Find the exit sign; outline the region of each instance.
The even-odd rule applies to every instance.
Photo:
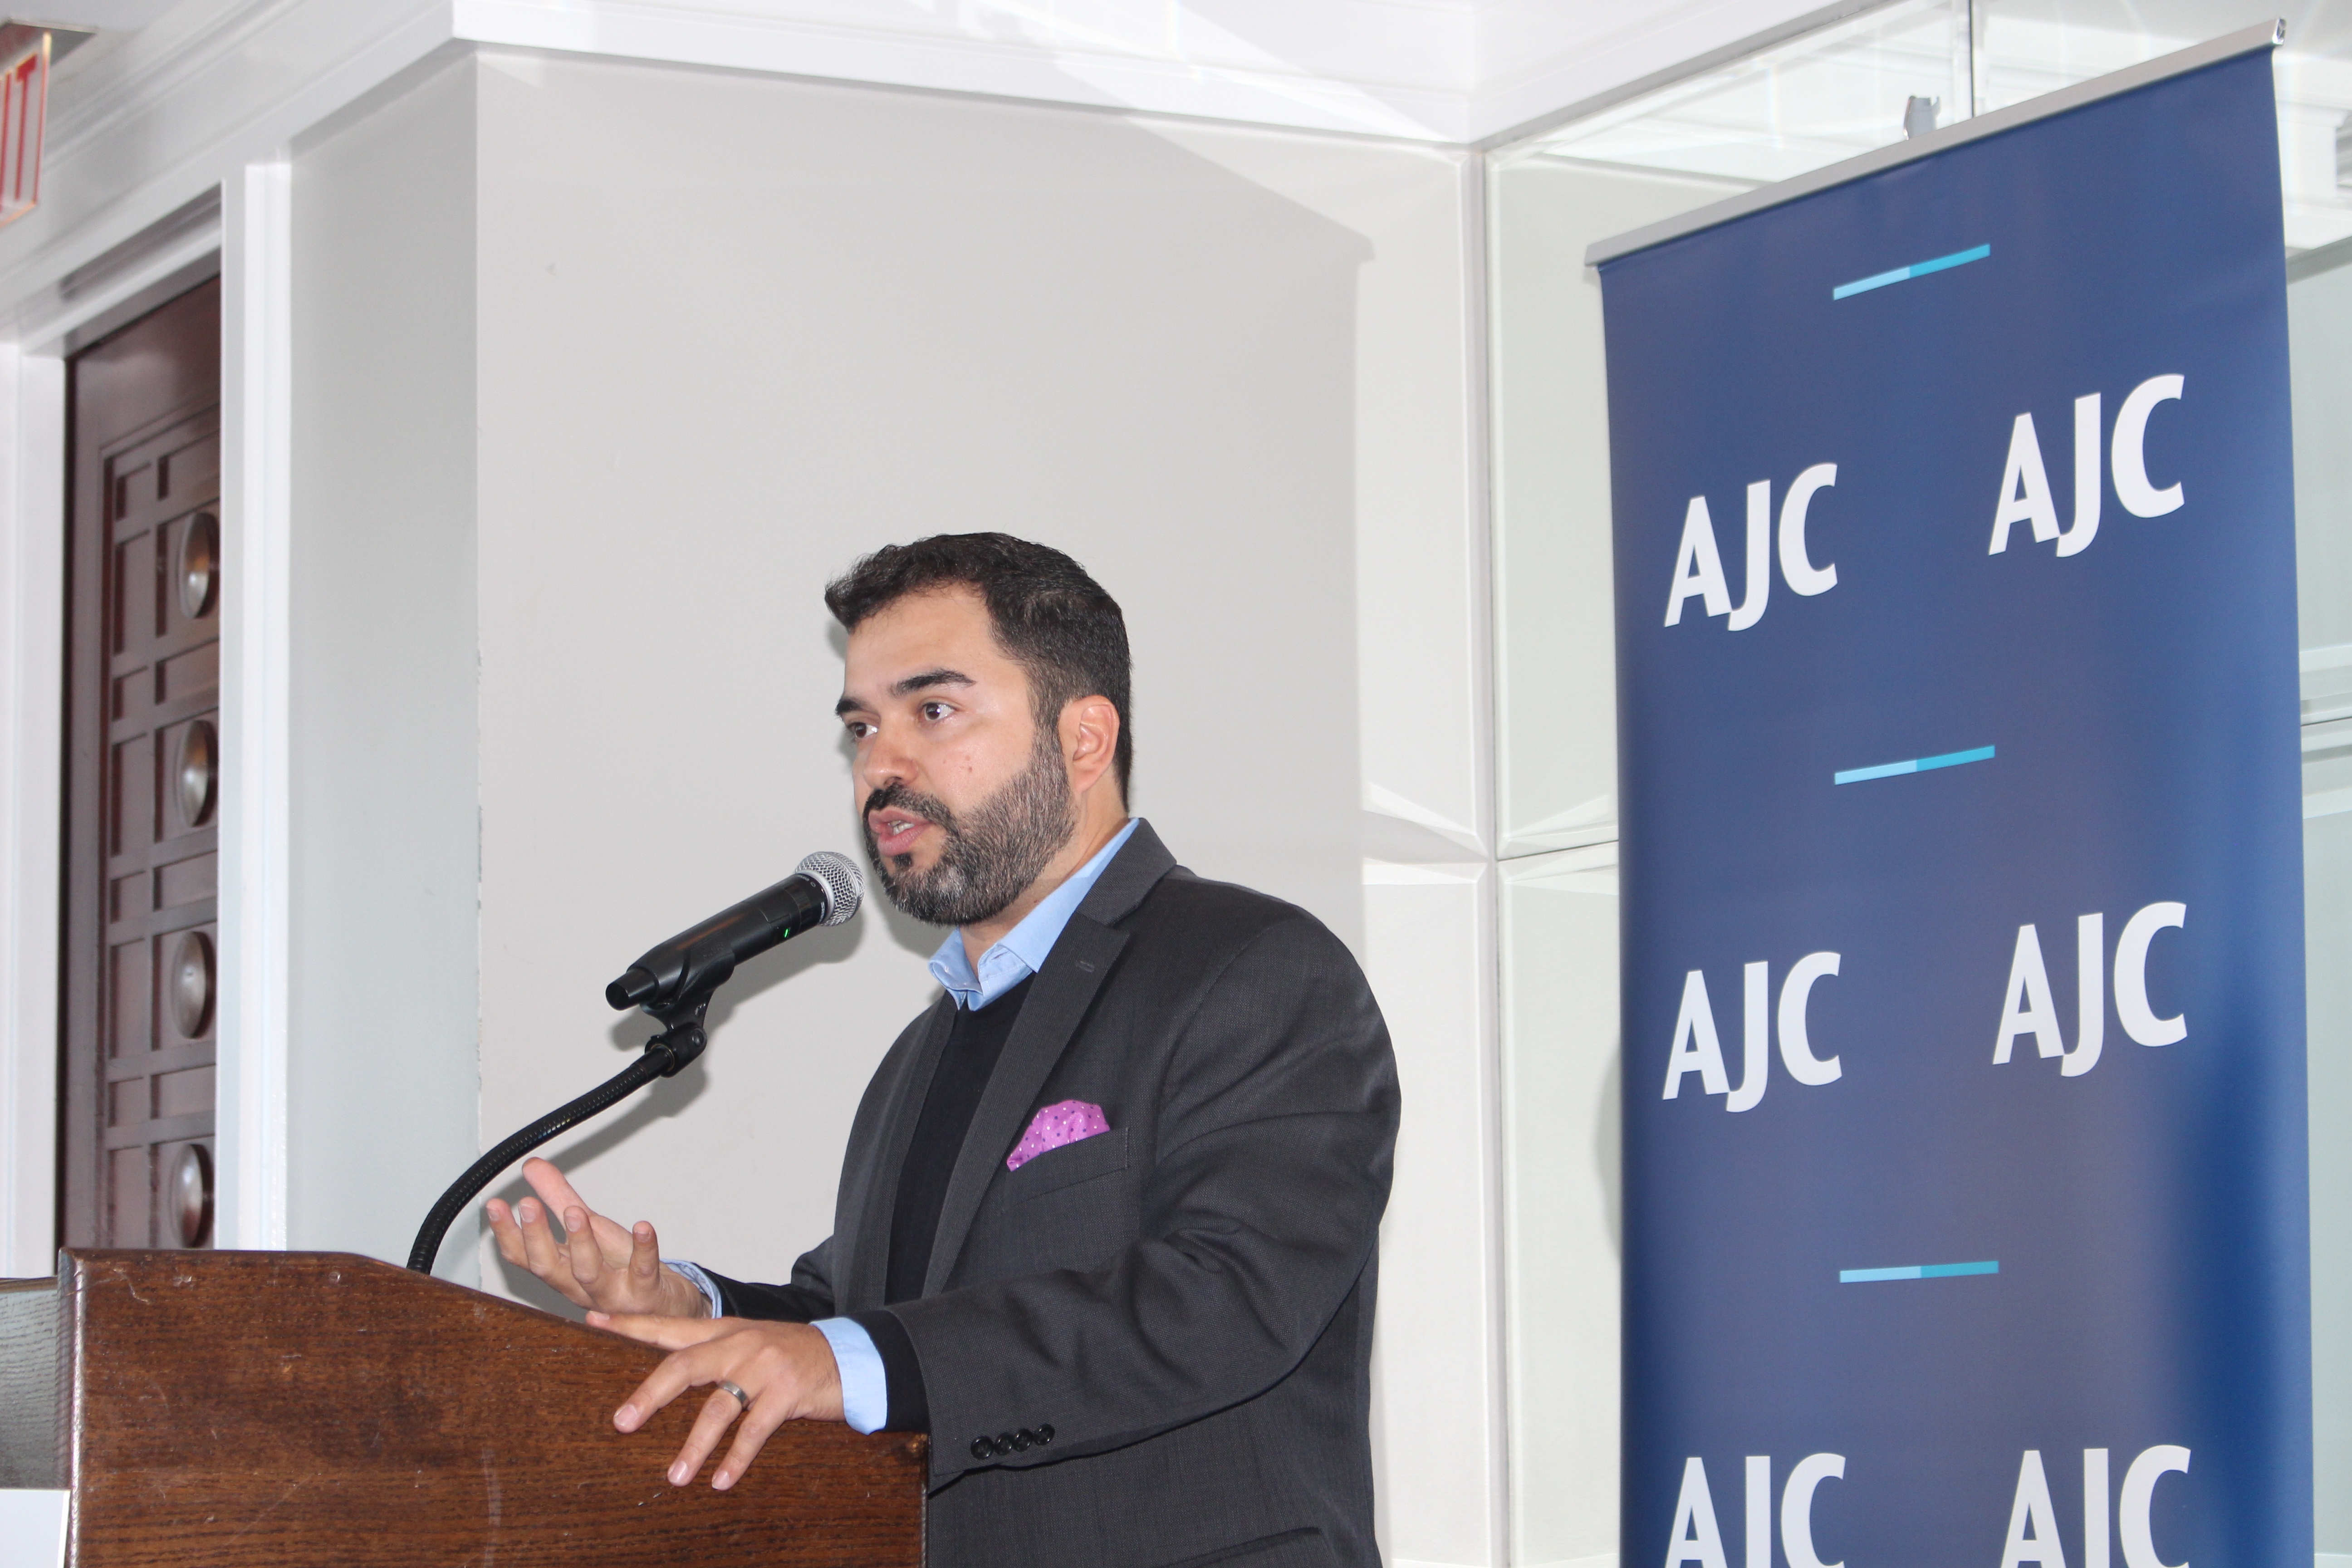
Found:
[[[0,226],[32,210],[37,202],[51,37],[45,32],[25,51],[0,67]]]

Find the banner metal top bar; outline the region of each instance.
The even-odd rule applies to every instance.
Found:
[[[2276,47],[2284,40],[2284,21],[2275,20],[2240,29],[2201,44],[1941,128],[1929,134],[1889,145],[1591,245],[1584,262],[1590,268],[1970,142],[2000,133],[2248,53]]]

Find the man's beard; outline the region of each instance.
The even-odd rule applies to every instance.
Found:
[[[941,802],[893,783],[871,793],[860,819],[867,855],[889,899],[905,913],[926,923],[944,926],[971,924],[1000,914],[1026,890],[1069,838],[1076,823],[1067,775],[1058,746],[1048,740],[1039,745],[1026,769],[961,817]],[[872,814],[895,805],[918,815],[939,828],[944,840],[938,860],[929,871],[915,871],[911,854],[885,858],[878,852],[871,825]]]

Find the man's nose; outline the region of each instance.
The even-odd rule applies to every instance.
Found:
[[[858,760],[857,772],[861,784],[869,790],[892,784],[910,783],[917,773],[911,759],[887,729],[882,729],[869,741]]]

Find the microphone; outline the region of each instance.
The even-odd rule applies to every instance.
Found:
[[[690,995],[707,997],[740,963],[813,927],[843,925],[857,912],[862,898],[862,877],[856,867],[842,855],[822,851],[806,856],[793,875],[648,950],[604,990],[606,999],[614,1011],[637,1006],[657,1015]]]

